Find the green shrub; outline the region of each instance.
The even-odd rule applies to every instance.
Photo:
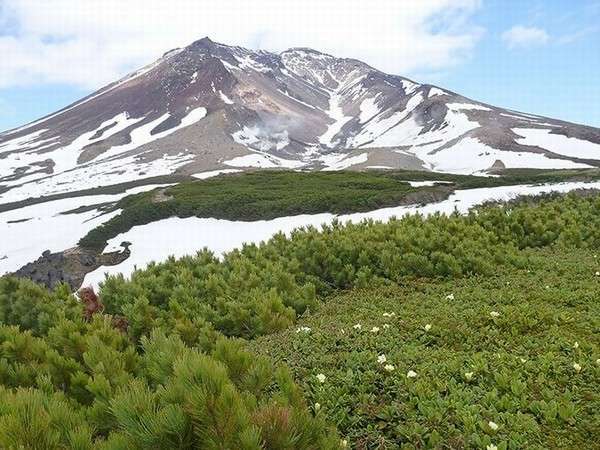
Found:
[[[574,367],[564,367],[564,355],[571,357],[570,345],[558,332],[570,333],[574,317],[589,317],[597,323],[597,310],[590,307],[596,299],[588,290],[579,289],[580,298],[570,294],[577,285],[570,277],[598,280],[587,268],[585,276],[558,258],[543,273],[561,285],[560,297],[549,297],[544,289],[531,301],[530,281],[521,284],[519,293],[501,291],[506,307],[501,317],[459,314],[444,332],[428,332],[411,322],[416,331],[402,358],[429,370],[431,382],[407,385],[363,365],[382,347],[395,341],[399,348],[404,341],[350,339],[349,334],[324,337],[313,346],[293,341],[276,349],[296,352],[304,365],[322,356],[322,367],[334,360],[338,345],[345,347],[343,370],[335,374],[333,391],[316,381],[319,365],[298,373],[296,360],[286,357],[305,392],[298,387],[287,369],[245,349],[237,338],[252,339],[265,335],[284,336],[298,317],[318,308],[321,299],[326,304],[338,290],[368,287],[366,305],[373,308],[369,300],[378,290],[406,286],[418,293],[428,277],[439,289],[434,300],[426,296],[418,298],[423,307],[433,308],[452,284],[473,281],[472,292],[486,300],[491,294],[478,288],[482,280],[494,280],[499,271],[530,269],[533,248],[563,253],[576,247],[580,252],[600,248],[600,196],[569,196],[479,209],[466,216],[408,217],[386,223],[332,224],[320,230],[311,227],[293,232],[288,238],[280,233],[264,244],[245,246],[218,259],[209,252],[152,265],[126,280],[121,276],[107,278],[99,293],[105,309],[86,321],[81,303],[62,285],[51,293],[26,280],[0,278],[0,446],[6,448],[177,448],[318,449],[339,448],[342,442],[326,423],[334,424],[353,440],[361,433],[419,447],[436,446],[452,435],[451,447],[485,447],[492,442],[486,424],[493,412],[513,421],[512,434],[498,444],[511,448],[529,447],[531,436],[549,446],[571,442],[567,436],[598,432],[590,418],[595,404],[581,401],[598,386],[588,360],[581,384],[571,394],[564,390]],[[552,338],[523,344],[518,351],[535,352],[547,345],[554,349],[538,359],[533,381],[516,374],[509,350],[524,337],[550,333]],[[464,363],[485,373],[485,390],[463,390]],[[597,354],[597,344],[587,332],[582,349],[588,359]],[[481,304],[470,300],[453,304],[460,312]],[[333,325],[344,312],[344,304],[325,320]],[[498,365],[489,363],[490,352],[504,354]],[[394,396],[373,406],[378,391]],[[313,402],[321,396],[328,412],[320,412]],[[559,302],[570,302],[582,310],[577,315]],[[542,441],[539,436],[550,429],[553,440]],[[454,359],[448,348],[461,350],[461,358]],[[536,387],[554,385],[550,393]],[[453,310],[439,308],[450,319]],[[485,332],[470,334],[473,326]],[[449,363],[436,368],[436,360]]]

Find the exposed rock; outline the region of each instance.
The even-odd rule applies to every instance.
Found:
[[[506,169],[506,167],[504,163],[500,160],[496,160],[493,164],[489,169],[491,171],[498,170],[502,170]]]
[[[104,254],[100,253],[95,253],[91,250],[76,247],[62,252],[52,253],[48,250],[44,251],[41,257],[35,261],[22,267],[12,275],[30,279],[47,287],[52,289],[60,283],[66,283],[74,290],[80,287],[86,274],[94,270],[103,265],[113,265],[118,264],[130,256],[129,243],[124,242],[123,250],[119,252],[108,253]]]

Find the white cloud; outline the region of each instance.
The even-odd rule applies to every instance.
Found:
[[[600,30],[600,26],[591,26],[589,27],[583,28],[579,30],[572,33],[565,34],[558,38],[558,44],[571,44],[581,40],[586,37],[598,33]]]
[[[0,35],[0,87],[36,83],[63,82],[91,88],[99,86],[152,61],[168,49],[186,45],[204,36],[223,43],[279,51],[295,46],[308,46],[342,56],[358,58],[388,72],[409,75],[416,71],[440,70],[458,63],[468,56],[482,33],[482,29],[470,23],[471,16],[480,6],[481,0],[378,0],[371,2],[360,0],[223,0],[214,3],[201,0],[84,0],[2,0],[0,4],[0,23],[9,24],[9,34]]]
[[[550,37],[544,29],[533,27],[528,27],[520,25],[516,25],[502,34],[502,38],[511,49],[516,48],[525,48],[544,44],[549,41]]]

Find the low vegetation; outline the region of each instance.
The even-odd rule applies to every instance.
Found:
[[[596,293],[600,277],[594,253],[600,245],[600,196],[546,196],[535,203],[483,208],[466,216],[408,217],[386,223],[334,224],[321,231],[310,228],[229,253],[219,260],[207,251],[137,270],[128,281],[119,276],[107,278],[98,298],[82,303],[63,286],[50,293],[28,281],[0,278],[0,446],[8,448],[104,448],[108,449],[177,448],[236,449],[419,448],[582,448],[585,439],[598,434],[598,331],[600,316]]]
[[[418,279],[383,288],[356,290],[330,297],[318,313],[302,319],[294,328],[253,341],[249,348],[288,365],[299,382],[316,416],[334,424],[353,448],[443,448],[554,449],[599,448],[592,436],[600,436],[600,346],[599,261],[592,251],[545,249],[524,252],[527,263],[522,269],[499,266],[493,275],[434,281]]]
[[[323,172],[295,172],[261,171],[219,177],[201,181],[184,182],[169,188],[132,195],[121,200],[112,208],[121,210],[120,214],[90,232],[79,241],[80,246],[95,249],[103,249],[107,240],[136,226],[171,217],[209,217],[232,220],[266,220],[278,217],[302,214],[360,212],[409,203],[424,203],[443,200],[455,189],[466,189],[532,183],[555,182],[579,180],[594,180],[600,178],[600,170],[544,170],[522,169],[504,171],[500,177],[478,177],[415,171]],[[435,186],[411,187],[406,181],[441,181],[445,183]]]

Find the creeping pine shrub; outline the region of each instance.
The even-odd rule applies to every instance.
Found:
[[[60,449],[67,448],[92,449],[203,448],[210,449],[319,448],[330,449],[339,448],[339,439],[321,419],[311,414],[290,375],[285,369],[273,367],[269,361],[243,350],[240,343],[215,333],[201,341],[202,347],[187,345],[175,329],[168,333],[158,328],[141,337],[137,343],[115,326],[111,317],[98,311],[88,321],[80,304],[78,316],[69,317],[72,298],[61,298],[62,287],[54,292],[45,292],[45,313],[58,318],[44,331],[0,324],[0,448]],[[36,286],[25,280],[5,279],[1,285],[2,298],[11,299],[15,305],[29,301],[28,293]]]
[[[120,276],[107,277],[99,293],[104,307],[85,314],[81,303],[62,285],[51,293],[30,282],[7,277],[0,278],[0,448],[56,449],[61,448],[139,449],[154,448],[317,449],[339,448],[340,441],[317,414],[310,412],[289,373],[244,350],[234,338],[252,338],[288,328],[298,316],[315,307],[317,300],[339,289],[391,285],[413,277],[453,277],[492,273],[498,265],[521,266],[524,262],[519,250],[530,247],[569,246],[594,248],[600,246],[600,199],[569,196],[563,199],[545,199],[536,204],[481,209],[466,216],[413,216],[385,223],[333,224],[318,230],[310,226],[287,237],[280,233],[261,245],[249,245],[218,259],[207,250],[178,260],[172,259],[135,272],[129,281]]]
[[[480,209],[466,216],[453,215],[411,216],[383,224],[370,221],[356,224],[333,223],[320,229],[309,227],[293,232],[289,238],[280,233],[261,245],[249,245],[229,253],[219,260],[210,252],[202,251],[196,255],[153,265],[134,273],[129,281],[120,276],[107,277],[100,292],[108,313],[125,315],[131,324],[137,340],[159,325],[178,330],[186,342],[192,344],[212,329],[229,336],[251,338],[287,328],[295,321],[295,317],[314,307],[317,298],[334,290],[396,283],[407,277],[451,277],[493,273],[498,265],[508,264],[520,267],[525,263],[518,251],[525,248],[538,248],[553,245],[592,247],[600,245],[600,201],[598,197],[581,198],[569,196],[541,200],[535,205],[518,204]]]

